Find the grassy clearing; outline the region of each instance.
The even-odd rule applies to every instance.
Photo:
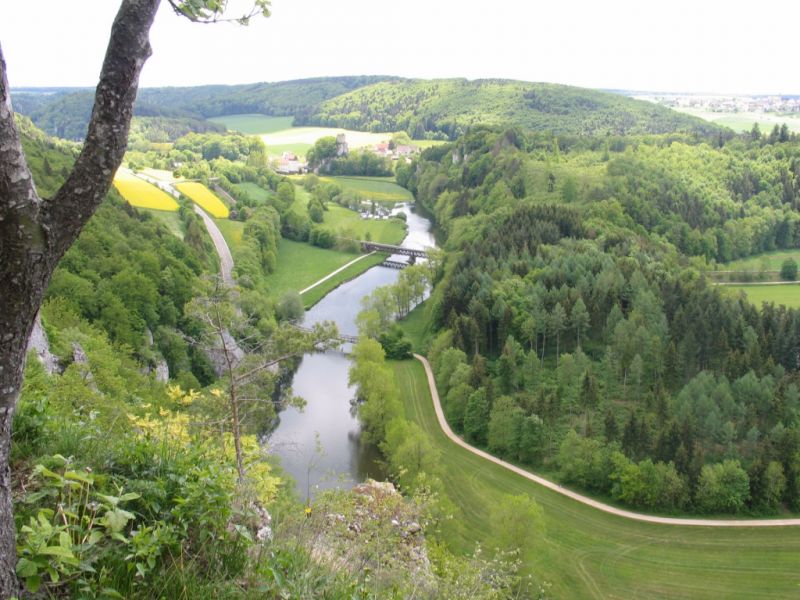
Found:
[[[325,282],[303,294],[302,298],[305,309],[308,309],[318,302],[331,291],[340,285],[356,277],[374,266],[381,264],[386,259],[385,255],[379,254],[375,254],[366,257],[353,264]]]
[[[763,269],[774,271],[780,271],[783,262],[787,259],[792,258],[800,264],[800,250],[796,249],[789,249],[762,253],[719,266],[719,270],[734,271],[759,271]]]
[[[759,307],[765,302],[773,302],[777,305],[784,305],[791,308],[800,308],[800,284],[770,285],[730,285],[723,288],[733,294],[744,292],[750,302]]]
[[[156,169],[148,167],[141,169],[142,173],[157,180],[167,182],[179,181],[181,178],[175,178],[172,172],[167,170]]]
[[[324,214],[323,227],[333,230],[338,236],[362,240],[369,234],[373,241],[390,244],[399,244],[407,234],[404,225],[396,220],[385,219],[383,220],[363,219],[357,212],[329,202],[328,209]]]
[[[153,218],[166,226],[171,233],[183,241],[185,233],[182,220],[177,212],[148,209],[139,209],[141,212],[150,214]]]
[[[151,184],[137,177],[127,169],[119,169],[114,178],[114,184],[122,196],[133,206],[140,208],[152,209],[166,211],[178,211],[178,204],[170,195]]]
[[[428,314],[428,303],[426,301],[414,308],[405,318],[398,322],[399,325],[412,343],[415,352],[426,354],[429,339],[432,334],[430,322],[430,317]]]
[[[264,201],[273,195],[273,192],[264,189],[252,182],[244,182],[233,186],[238,190],[245,193],[254,200],[259,201]]]
[[[229,214],[229,210],[221,200],[203,184],[195,182],[187,182],[174,185],[178,190],[216,218],[228,218]]]
[[[279,155],[284,151],[292,151],[299,155],[304,156],[309,148],[321,137],[335,136],[341,133],[345,134],[350,149],[354,149],[372,146],[381,142],[388,141],[391,137],[392,133],[373,133],[335,128],[313,127],[292,127],[283,130],[266,133],[261,136],[266,145],[270,155]]]
[[[235,221],[228,219],[215,219],[215,222],[223,235],[232,252],[239,248],[241,245],[243,235],[244,223],[240,221]]]
[[[737,598],[741,597],[796,598],[800,587],[800,528],[722,529],[677,527],[635,522],[601,512],[566,498],[472,454],[449,441],[440,430],[434,412],[423,368],[416,360],[393,363],[408,417],[418,423],[441,451],[441,472],[447,492],[460,511],[454,522],[446,526],[443,538],[451,540],[455,550],[471,551],[476,541],[486,540],[488,533],[488,509],[504,494],[529,494],[543,507],[547,532],[532,555],[524,557],[525,569],[551,583],[551,596],[558,598]]]
[[[413,194],[407,190],[396,184],[393,178],[367,177],[324,177],[322,181],[331,181],[338,184],[346,191],[350,191],[359,194],[365,198],[375,200],[381,202],[414,202]]]
[[[278,257],[276,270],[265,278],[272,297],[279,297],[287,291],[292,290],[298,291],[307,287],[331,272],[351,261],[359,255],[355,254],[319,248],[306,243],[297,242],[286,239],[280,239],[278,246]]]
[[[207,120],[224,125],[227,129],[247,134],[259,135],[272,133],[292,128],[294,117],[276,116],[271,116],[260,114],[239,114],[214,117]]]

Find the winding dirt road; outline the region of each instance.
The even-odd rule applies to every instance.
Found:
[[[220,269],[223,282],[228,286],[233,286],[232,268],[234,264],[231,252],[221,232],[214,221],[205,211],[195,204],[194,207],[195,212],[202,218],[220,259]]]
[[[654,516],[625,510],[606,504],[564,488],[560,485],[500,459],[467,443],[452,431],[444,416],[431,366],[426,358],[418,354],[413,354],[423,365],[426,373],[435,410],[440,427],[451,441],[472,453],[511,471],[525,478],[576,501],[610,514],[633,520],[652,523],[670,525],[710,527],[771,527],[800,526],[800,518],[786,519],[710,519],[678,518]]]

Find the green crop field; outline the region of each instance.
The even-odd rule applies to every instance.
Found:
[[[728,263],[718,266],[719,270],[742,271],[759,271],[763,269],[774,271],[779,271],[783,262],[788,258],[792,258],[800,264],[800,250],[796,249],[789,249],[762,253]]]
[[[546,532],[531,554],[523,558],[525,570],[552,584],[548,595],[557,598],[615,598],[619,599],[706,598],[797,598],[800,593],[800,528],[692,528],[642,523],[607,514],[553,492],[470,453],[449,441],[438,426],[422,365],[417,361],[402,361],[393,364],[405,404],[406,416],[420,425],[441,452],[441,472],[446,492],[459,511],[453,522],[446,524],[442,537],[452,541],[453,550],[472,551],[475,542],[487,539],[489,509],[498,502],[502,494],[530,494],[544,509]]]
[[[345,191],[350,191],[359,194],[365,198],[375,200],[381,202],[414,202],[413,195],[407,190],[401,187],[395,183],[394,178],[372,177],[323,177],[322,181],[331,181],[336,183],[342,187]]]
[[[741,292],[745,293],[749,301],[759,307],[765,302],[773,302],[777,305],[784,305],[791,308],[800,308],[800,284],[766,285],[752,284],[754,285],[727,285],[723,288],[733,294]]]
[[[259,114],[239,114],[214,117],[207,120],[224,125],[228,130],[238,131],[245,134],[262,135],[284,130],[291,128],[294,118],[290,116],[271,116]]]
[[[238,190],[245,193],[254,200],[259,201],[266,200],[274,194],[271,190],[266,190],[254,183],[250,182],[245,182],[238,184],[234,184],[234,187]]]
[[[390,140],[392,133],[379,133],[363,132],[338,128],[312,127],[292,127],[286,129],[261,135],[270,155],[279,155],[284,151],[292,151],[301,156],[305,155],[308,149],[321,137],[334,136],[344,132],[350,149],[355,149],[373,145]]]

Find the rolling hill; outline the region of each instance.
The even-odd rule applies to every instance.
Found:
[[[202,120],[215,116],[250,113],[294,117],[294,125],[317,125],[379,132],[406,131],[414,138],[453,139],[468,128],[476,125],[517,126],[526,130],[552,132],[558,135],[615,135],[679,132],[710,136],[724,130],[718,126],[663,107],[618,94],[562,85],[493,79],[478,80],[454,79],[416,80],[377,76],[323,78],[229,86],[216,85],[181,88],[152,88],[140,90],[136,108],[136,116],[181,119],[199,128]],[[15,107],[48,133],[71,139],[80,139],[85,131],[91,108],[92,92],[88,90],[64,90],[37,94],[35,90],[25,89],[15,99]]]

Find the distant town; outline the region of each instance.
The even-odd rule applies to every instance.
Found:
[[[672,93],[642,94],[636,93],[633,98],[654,102],[674,109],[692,109],[722,113],[765,113],[788,114],[800,113],[800,96],[765,95],[753,96],[729,95],[673,94]]]

